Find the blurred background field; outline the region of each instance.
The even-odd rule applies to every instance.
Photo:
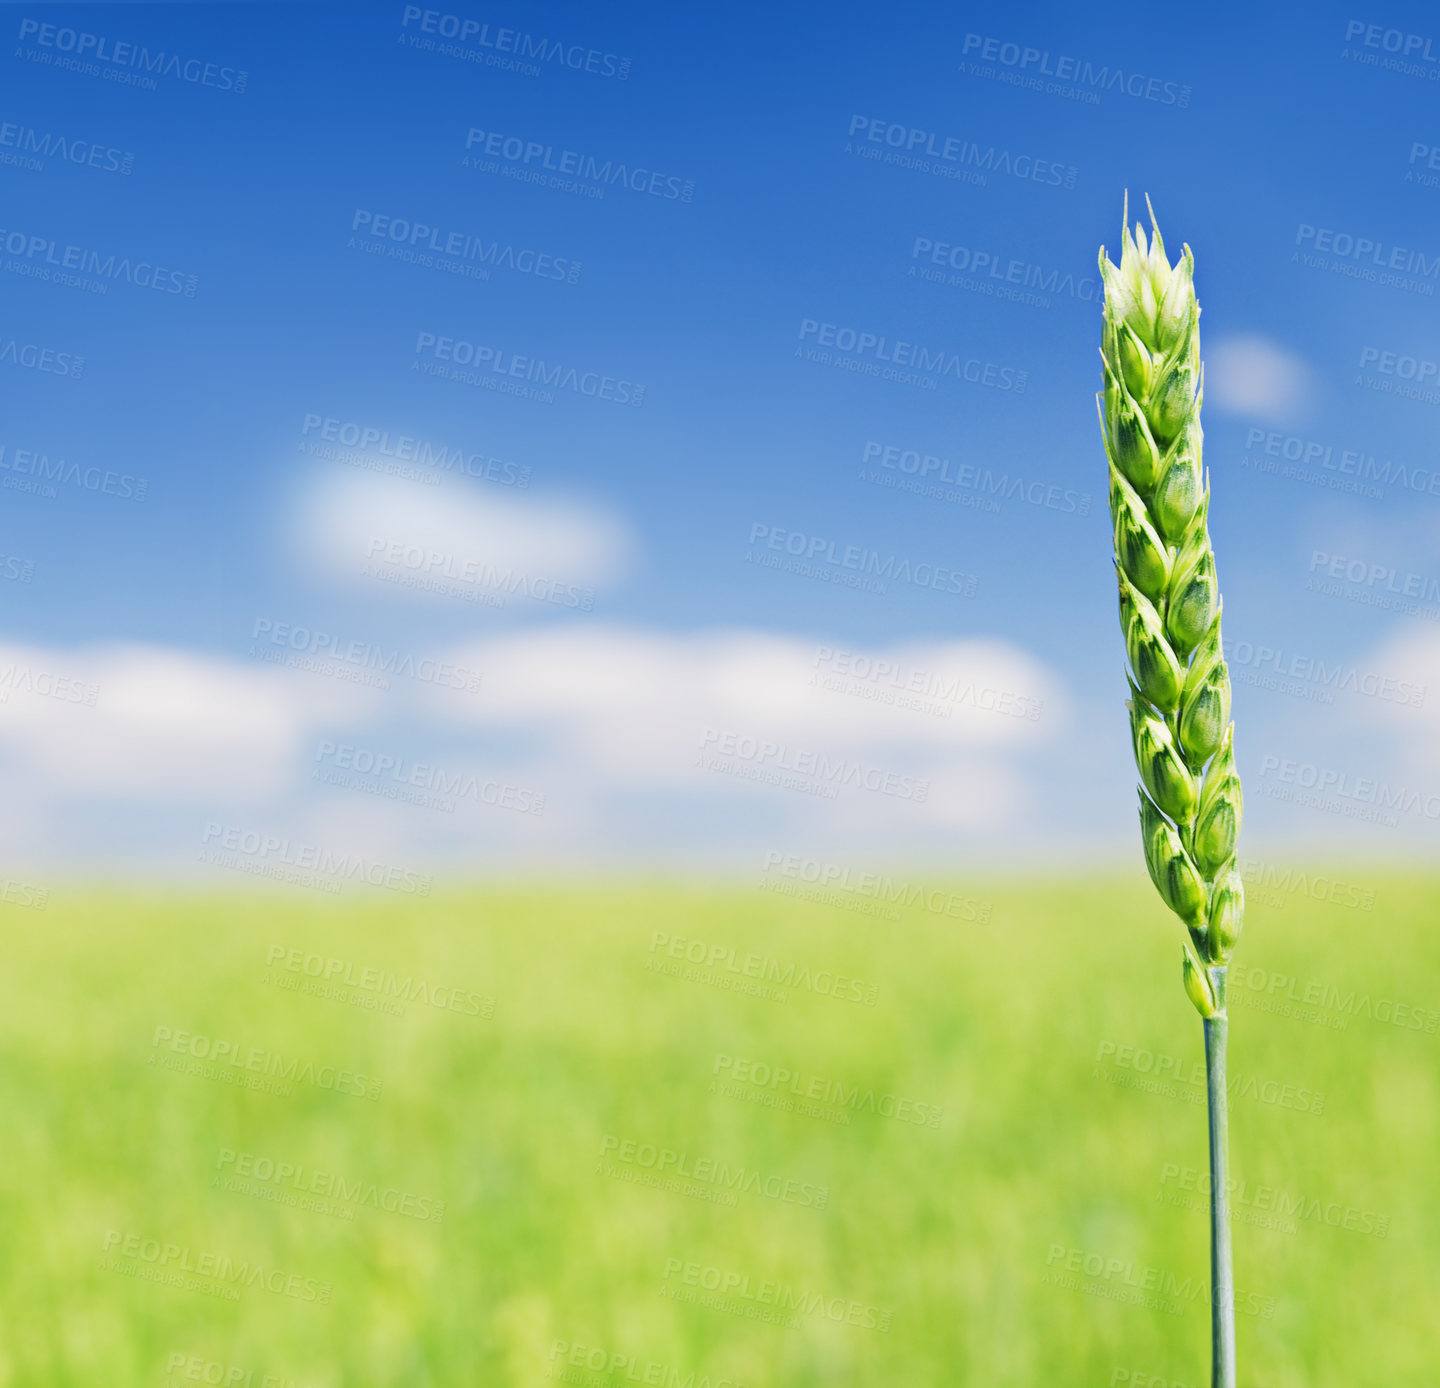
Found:
[[[1202,1384],[1208,1377],[1207,1240],[1200,1186],[1206,1116],[1190,1071],[1201,1059],[1199,1022],[1180,988],[1177,928],[1136,877],[1000,882],[956,889],[954,911],[909,907],[896,919],[743,885],[529,886],[408,898],[57,892],[46,910],[6,906],[0,919],[0,1385],[381,1384],[950,1385]],[[1232,1019],[1233,1161],[1241,1192],[1235,1231],[1243,1384],[1279,1388],[1431,1381],[1440,1359],[1440,1178],[1436,1178],[1440,882],[1357,867],[1374,907],[1324,904],[1292,879],[1253,893]],[[193,1072],[172,1041],[184,1032],[299,1063],[288,1094],[248,1090]],[[286,1163],[329,1194],[322,1209],[283,1204],[267,1163]],[[338,961],[340,996],[306,994],[305,954]],[[657,1159],[646,1144],[685,1156],[681,1189],[646,1183]],[[378,1099],[335,1092],[328,1065],[381,1082]],[[756,992],[732,986],[748,953],[763,960]],[[776,1087],[765,1066],[803,1077]],[[793,1090],[821,1094],[808,1113]]]

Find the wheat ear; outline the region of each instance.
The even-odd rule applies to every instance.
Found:
[[[1109,492],[1121,620],[1129,666],[1131,736],[1140,779],[1140,819],[1146,864],[1158,893],[1187,929],[1181,961],[1184,989],[1204,1020],[1210,1120],[1213,1344],[1212,1388],[1235,1388],[1234,1302],[1228,1207],[1228,1121],[1225,1080],[1227,959],[1243,928],[1244,895],[1235,855],[1244,806],[1234,759],[1230,683],[1220,635],[1221,601],[1208,525],[1209,479],[1203,467],[1200,414],[1203,391],[1193,257],[1188,244],[1172,267],[1150,208],[1151,231],[1129,224],[1127,197],[1119,267],[1099,251],[1104,293],[1103,339],[1104,387],[1098,401],[1109,468]]]

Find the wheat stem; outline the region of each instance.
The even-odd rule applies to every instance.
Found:
[[[1226,1076],[1228,1017],[1224,1010],[1226,979],[1226,967],[1217,965],[1208,972],[1221,1010],[1213,1017],[1204,1019],[1209,1129],[1211,1246],[1212,1366],[1212,1388],[1236,1388],[1235,1307],[1229,1202],[1228,1153],[1228,1098]]]

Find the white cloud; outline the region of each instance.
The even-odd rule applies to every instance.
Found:
[[[849,651],[752,631],[668,635],[622,627],[580,626],[514,634],[472,643],[452,656],[486,673],[482,697],[463,701],[434,690],[434,706],[448,718],[529,731],[545,739],[553,761],[593,793],[675,790],[711,799],[771,797],[808,818],[919,820],[948,825],[990,823],[1014,811],[1025,798],[1010,755],[1046,740],[1065,719],[1063,699],[1054,676],[1025,652],[1002,641],[913,643],[884,650]],[[926,784],[929,794],[906,794],[902,787]],[[839,787],[834,797],[800,787]]]
[[[1364,685],[1361,692],[1370,696],[1357,701],[1362,722],[1387,731],[1396,740],[1399,763],[1409,767],[1423,766],[1433,771],[1440,770],[1440,634],[1426,629],[1396,633],[1357,663],[1358,674]]]
[[[532,579],[591,586],[614,580],[625,570],[632,548],[628,531],[617,518],[585,502],[446,485],[432,488],[361,472],[340,470],[317,483],[299,507],[296,537],[304,558],[329,578],[351,584],[372,585],[376,580],[363,576],[367,565],[383,568],[389,578],[446,580],[461,588],[487,585],[486,574],[518,572]],[[430,594],[423,588],[395,583],[392,590],[423,597]]]
[[[1314,397],[1313,373],[1307,363],[1272,340],[1259,335],[1243,335],[1218,339],[1203,350],[1206,403],[1274,425],[1296,425],[1304,419]]]
[[[8,645],[0,647],[0,740],[15,773],[36,778],[31,794],[97,799],[176,800],[203,798],[259,799],[284,789],[307,733],[326,719],[359,717],[370,704],[368,692],[288,671],[248,668],[231,661],[169,649],[129,645],[61,651]]]
[[[937,641],[852,652],[754,630],[670,634],[633,627],[573,625],[501,634],[444,654],[484,673],[478,695],[412,681],[381,692],[298,671],[168,649],[130,645],[57,650],[0,645],[0,766],[16,803],[33,808],[19,836],[39,857],[104,858],[122,838],[183,864],[195,847],[176,826],[195,804],[243,806],[246,825],[416,864],[486,860],[629,861],[690,855],[732,863],[762,844],[803,843],[867,855],[955,848],[957,837],[1003,829],[1028,803],[1027,751],[1043,746],[1065,723],[1064,697],[1050,670],[1004,641]],[[404,759],[544,794],[543,816],[468,802],[449,815],[311,780],[317,747],[325,739],[350,739]]]

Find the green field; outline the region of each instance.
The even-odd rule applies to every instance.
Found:
[[[1180,989],[1178,927],[1134,875],[1121,884],[990,883],[880,917],[860,895],[808,902],[745,885],[491,888],[429,898],[56,892],[46,910],[0,907],[0,1386],[329,1385],[743,1384],[761,1388],[1208,1383],[1208,1235],[1195,1170],[1206,1154],[1199,1021]],[[1422,1384],[1440,1373],[1440,1034],[1440,884],[1359,867],[1347,879],[1375,889],[1372,909],[1326,904],[1284,882],[1252,900],[1231,1017],[1240,1383],[1255,1388]],[[308,968],[333,971],[329,994],[315,992]]]

